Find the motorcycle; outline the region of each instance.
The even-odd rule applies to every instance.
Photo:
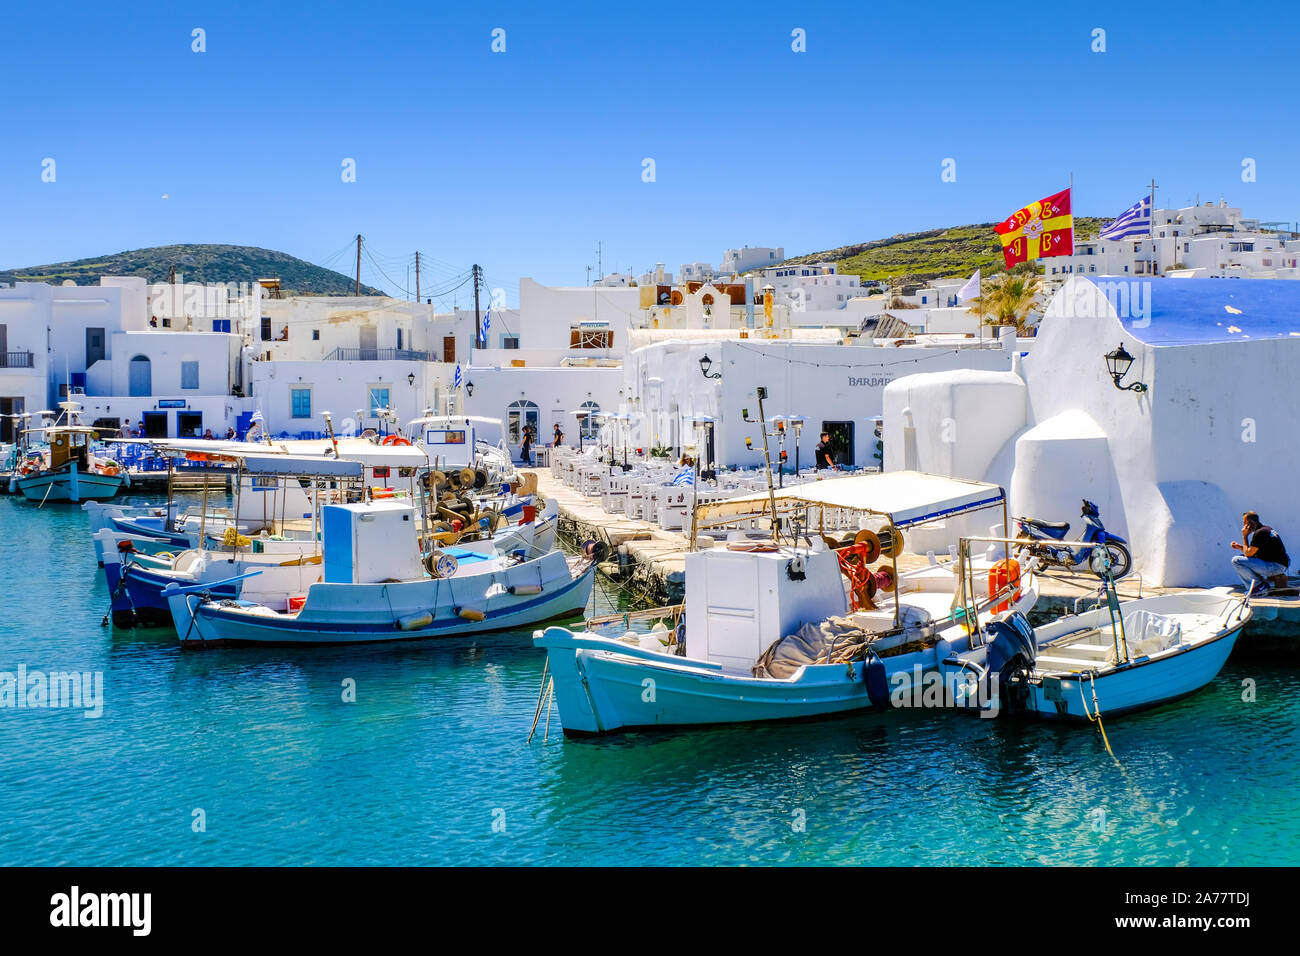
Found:
[[[1019,517],[1014,519],[1018,529],[1018,537],[1033,540],[1023,546],[1020,552],[1021,559],[1036,558],[1040,567],[1059,567],[1071,570],[1086,567],[1099,577],[1110,576],[1115,581],[1127,575],[1132,567],[1132,559],[1127,543],[1122,537],[1106,531],[1100,519],[1097,506],[1084,498],[1080,515],[1086,520],[1082,540],[1088,545],[1080,547],[1051,543],[1065,540],[1071,525],[1067,522],[1052,523],[1031,518]]]

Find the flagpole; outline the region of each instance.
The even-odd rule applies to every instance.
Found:
[[[1152,242],[1153,254],[1153,267],[1158,270],[1158,254],[1154,240],[1155,195],[1156,185],[1153,176],[1150,183],[1150,204],[1149,229],[1148,233],[1149,238]]]

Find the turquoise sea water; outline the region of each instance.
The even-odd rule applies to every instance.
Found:
[[[1159,710],[1108,722],[1107,731],[1124,770],[1117,769],[1092,728],[985,721],[949,713],[864,714],[828,721],[565,740],[553,713],[548,741],[527,742],[544,660],[524,632],[469,640],[328,649],[230,649],[182,653],[171,630],[101,628],[108,600],[77,508],[34,505],[0,497],[0,566],[8,577],[0,635],[0,669],[103,671],[105,704],[99,720],[72,710],[0,709],[0,864],[896,864],[1300,864],[1300,665],[1242,647],[1205,692]],[[356,703],[342,702],[342,681],[356,681]],[[599,608],[611,607],[618,593],[601,585]],[[1256,702],[1241,701],[1246,679],[1256,682]],[[206,832],[194,832],[195,810],[201,810]]]

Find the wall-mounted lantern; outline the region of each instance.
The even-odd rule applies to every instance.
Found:
[[[707,379],[719,379],[723,376],[720,372],[714,373],[709,373],[712,366],[712,361],[706,354],[700,358],[699,362],[702,374]]]
[[[1121,341],[1120,346],[1112,352],[1106,353],[1104,357],[1108,371],[1116,388],[1122,391],[1127,390],[1140,393],[1148,391],[1145,383],[1136,382],[1126,386],[1121,383],[1134,361],[1134,357],[1125,350]]]

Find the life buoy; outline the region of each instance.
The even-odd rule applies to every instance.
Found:
[[[110,462],[104,466],[103,473],[107,476],[116,476],[119,472],[118,466],[114,463]]]
[[[988,573],[988,592],[991,597],[1011,585],[1017,585],[1020,579],[1020,565],[1015,559],[1004,559],[991,566]],[[1014,601],[1019,601],[1021,594],[1018,586],[1012,596],[991,608],[992,613],[1000,613],[1009,609]]]
[[[408,446],[411,444],[409,440],[397,435],[390,435],[381,440],[381,445],[399,445]]]

